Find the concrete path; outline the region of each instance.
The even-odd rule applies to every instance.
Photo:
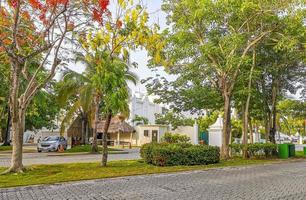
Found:
[[[245,199],[250,200],[258,200],[295,199],[306,200],[306,161],[301,162],[287,163],[268,165],[241,167],[233,167],[203,171],[198,171],[179,173],[152,175],[137,176],[98,180],[86,181],[52,185],[13,188],[0,190],[0,200],[13,200],[17,199],[28,200],[39,199],[74,200],[95,200],[99,199],[116,200],[190,200],[222,200],[226,200],[230,199],[237,200]]]
[[[69,155],[61,156],[60,154],[56,153],[24,153],[23,156],[23,162],[25,166],[36,164],[50,164],[71,163],[75,163],[94,162],[98,162],[102,159],[102,155],[100,154],[95,154],[73,155]],[[116,160],[125,160],[140,159],[139,150],[139,149],[126,149],[123,151],[127,151],[130,153],[126,154],[110,154],[109,157],[109,161]],[[4,154],[0,152],[0,167],[6,167],[10,166],[11,154]],[[59,156],[54,156],[54,155],[58,155]]]

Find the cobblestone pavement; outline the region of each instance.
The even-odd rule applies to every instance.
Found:
[[[146,199],[175,200],[199,199],[203,200],[210,199],[232,199],[236,200],[245,199],[252,200],[259,199],[263,200],[290,199],[306,199],[306,161],[301,162],[287,163],[268,165],[241,167],[232,167],[220,169],[213,169],[206,171],[199,171],[154,175],[135,176],[118,178],[97,180],[77,182],[51,185],[13,188],[0,190],[0,200],[11,200],[54,199],[58,200],[63,199],[80,199],[85,200],[90,199],[95,200],[99,199],[116,200],[124,199],[139,200]]]
[[[93,154],[77,155],[53,156],[56,154],[52,153],[24,153],[23,156],[23,164],[27,166],[27,165],[40,164],[59,164],[63,163],[92,162],[99,162],[102,158],[101,154]],[[124,160],[139,159],[140,157],[139,153],[139,149],[135,149],[129,150],[130,149],[125,149],[125,151],[129,151],[129,153],[127,154],[109,154],[109,159],[110,161],[115,160]],[[0,167],[8,167],[10,164],[11,158],[11,154],[1,154],[0,157]],[[49,155],[54,155],[52,156],[47,156]]]

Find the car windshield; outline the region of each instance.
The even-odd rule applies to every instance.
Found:
[[[59,140],[59,137],[57,136],[48,136],[50,137],[46,137],[46,138],[42,140],[45,141],[55,141]]]

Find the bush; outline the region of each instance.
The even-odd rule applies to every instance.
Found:
[[[232,154],[238,155],[242,154],[243,145],[241,144],[232,143],[231,145],[230,143],[230,146]]]
[[[146,144],[142,146],[140,151],[141,153],[141,157],[148,163],[159,166],[164,166],[187,165],[205,165],[219,162],[220,153],[219,152],[219,148],[206,145],[194,145],[187,143],[170,143],[172,144],[166,143],[149,143],[151,144]]]
[[[162,138],[162,142],[163,141],[167,143],[186,143],[190,142],[190,137],[189,137],[185,135],[176,133],[176,134],[171,133],[167,132],[166,132]]]
[[[247,152],[250,158],[251,157],[261,157],[263,156],[268,157],[272,157],[277,150],[277,145],[272,143],[265,143],[263,144],[259,143],[255,143],[253,144],[247,144]],[[232,153],[241,155],[244,145],[240,144],[231,144],[230,146]]]

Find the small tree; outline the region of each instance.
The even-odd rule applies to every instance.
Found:
[[[161,37],[157,34],[158,28],[155,24],[152,29],[148,24],[148,14],[141,4],[141,2],[134,4],[132,2],[118,1],[118,4],[114,5],[116,11],[114,16],[109,16],[104,22],[105,25],[99,29],[90,33],[85,37],[81,37],[80,40],[85,51],[90,54],[103,53],[103,58],[96,63],[97,71],[96,75],[92,79],[93,83],[98,89],[95,98],[94,103],[96,111],[99,109],[99,102],[101,105],[101,111],[104,115],[106,122],[104,128],[102,141],[103,145],[102,166],[106,166],[107,162],[107,133],[112,116],[116,114],[121,113],[126,116],[129,114],[127,101],[128,99],[128,91],[125,74],[127,68],[137,64],[135,63],[131,63],[129,57],[129,52],[138,48],[144,47],[152,53],[151,56],[156,60],[158,60],[160,55],[158,49],[162,47]],[[100,113],[95,111],[96,115],[94,122],[98,121],[99,117],[96,113]],[[134,79],[131,75],[131,80],[135,80]],[[95,127],[93,132],[96,131]],[[94,125],[96,128],[97,124]]]
[[[134,119],[131,121],[137,126],[143,124],[148,124],[149,122],[149,120],[145,117],[137,115],[135,115]]]

